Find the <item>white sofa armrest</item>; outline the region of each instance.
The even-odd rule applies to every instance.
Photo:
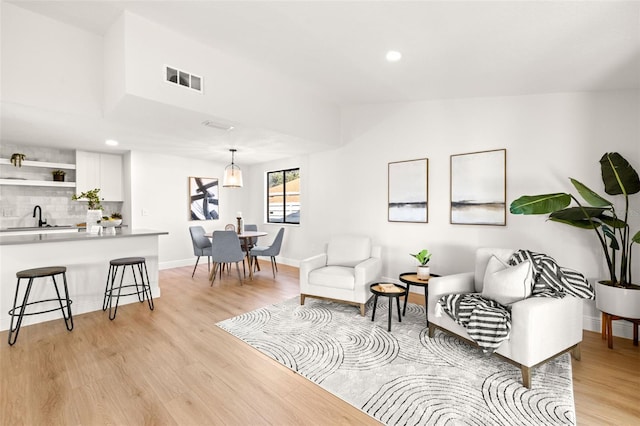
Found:
[[[380,258],[370,258],[355,266],[354,270],[355,274],[355,280],[356,284],[360,283],[367,284],[379,279],[381,275],[382,267],[382,262]]]
[[[428,292],[428,312],[430,316],[435,314],[435,307],[441,296],[454,293],[470,293],[474,292],[474,272],[468,272],[438,277],[432,277],[429,279]]]
[[[326,253],[322,253],[302,260],[299,267],[300,283],[301,291],[303,294],[309,283],[308,279],[310,272],[316,269],[326,266],[327,258]]]
[[[382,260],[379,258],[372,257],[356,265],[354,269],[355,278],[354,283],[354,291],[357,300],[364,300],[369,298],[365,296],[371,294],[368,285],[381,278],[382,266]]]
[[[439,299],[442,295],[454,293],[470,293],[474,292],[474,272],[467,272],[439,277],[430,277],[428,286],[429,296],[433,296]]]
[[[568,296],[560,299],[545,297],[531,297],[516,303],[512,304],[512,328],[510,336],[509,354],[502,354],[526,366],[532,366],[547,359],[552,356],[569,348],[582,340],[583,331],[582,327],[583,305],[582,299]]]

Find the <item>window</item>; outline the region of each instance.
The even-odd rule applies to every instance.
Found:
[[[281,223],[300,224],[300,177],[299,168],[267,172],[267,223]]]

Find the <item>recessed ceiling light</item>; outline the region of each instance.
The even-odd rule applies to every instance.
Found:
[[[402,56],[402,55],[400,52],[391,50],[393,51],[388,51],[386,54],[386,60],[390,62],[396,62],[400,60]]]
[[[120,143],[118,141],[111,139],[109,139],[105,141],[105,144],[109,146],[116,146]]]

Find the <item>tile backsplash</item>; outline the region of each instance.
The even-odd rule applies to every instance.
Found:
[[[33,217],[34,208],[38,204],[42,210],[42,219],[51,225],[74,225],[85,221],[87,203],[83,201],[73,201],[71,198],[75,192],[75,188],[28,186],[0,185],[0,229],[10,227],[37,226],[37,218]],[[75,151],[3,143],[0,147],[0,158],[10,158],[12,154],[18,152],[26,155],[26,160],[31,160],[75,164]],[[51,180],[51,171],[47,169],[25,167],[17,168],[12,165],[1,165],[0,177],[4,178],[15,177],[38,180]],[[122,202],[102,202],[104,215],[122,211]],[[68,170],[65,181],[75,181],[75,175],[74,170]]]

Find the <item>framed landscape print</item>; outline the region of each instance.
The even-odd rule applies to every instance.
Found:
[[[452,224],[502,225],[506,225],[506,149],[495,150],[454,155],[450,156],[450,187],[451,213],[450,220]]]
[[[189,186],[190,196],[189,200],[190,212],[190,220],[214,220],[219,219],[219,187],[217,178],[189,177]]]
[[[388,164],[388,221],[393,222],[411,222],[428,223],[428,158],[396,162],[392,162]]]

